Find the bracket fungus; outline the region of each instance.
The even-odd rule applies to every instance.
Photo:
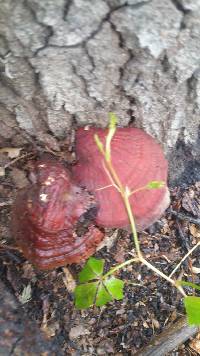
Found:
[[[18,244],[26,258],[35,265],[38,269],[51,269],[83,260],[87,258],[95,252],[97,246],[105,236],[90,220],[90,216],[96,215],[97,207],[93,195],[89,193],[86,189],[79,187],[74,183],[70,173],[62,164],[54,159],[45,158],[36,162],[32,174],[33,183],[19,192],[16,199],[13,207],[12,228]],[[77,228],[79,223],[85,226],[81,234]]]
[[[111,143],[111,154],[113,166],[119,177],[123,185],[128,187],[130,191],[139,190],[130,196],[130,201],[136,223],[137,230],[140,231],[146,228],[159,219],[169,204],[169,192],[166,184],[163,188],[150,190],[148,189],[140,189],[152,181],[163,181],[167,184],[167,175],[168,165],[160,146],[151,136],[140,129],[134,128],[117,128]],[[129,226],[129,221],[121,195],[112,184],[104,165],[102,156],[94,140],[94,134],[97,134],[102,143],[105,144],[105,140],[108,133],[108,129],[99,129],[91,128],[87,130],[83,128],[78,128],[76,136],[76,150],[78,163],[73,167],[73,174],[77,183],[85,187],[90,191],[94,193],[99,204],[99,208],[96,218],[96,224],[103,227],[112,228],[116,227],[121,228],[125,228]]]

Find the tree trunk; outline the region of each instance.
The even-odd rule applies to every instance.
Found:
[[[91,125],[106,127],[108,123],[108,114],[111,110],[117,114],[120,126],[132,125],[142,128],[153,136],[163,145],[170,164],[170,184],[190,184],[200,179],[200,62],[200,0],[18,0],[0,0],[0,146],[21,147],[26,144],[49,146],[55,150],[59,149],[59,143],[78,126]],[[0,345],[10,354],[19,340],[19,350],[27,350],[20,345],[24,328],[6,345]],[[2,323],[7,316],[2,315]],[[47,350],[51,348],[48,343]]]
[[[199,70],[200,50],[200,0],[169,0],[165,1],[155,0],[46,0],[0,0],[0,65],[1,71],[0,94],[0,132],[1,144],[21,145],[31,138],[43,143],[50,142],[56,146],[55,138],[60,139],[75,126],[91,124],[105,127],[108,122],[108,112],[113,110],[119,117],[119,125],[124,126],[131,124],[141,127],[156,138],[164,147],[170,162],[170,172],[171,182],[189,182],[200,178],[199,165],[200,147],[198,140],[200,117],[200,74]]]

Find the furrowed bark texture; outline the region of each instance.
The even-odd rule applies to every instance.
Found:
[[[108,124],[108,112],[113,110],[120,118],[120,126],[126,126],[134,121],[134,125],[143,128],[163,144],[171,164],[171,181],[185,178],[188,169],[193,171],[194,179],[199,178],[198,162],[200,154],[199,135],[200,109],[200,0],[162,0],[56,0],[0,0],[0,67],[1,71],[0,82],[0,137],[3,144],[11,142],[15,145],[21,144],[31,137],[43,142],[52,139],[51,135],[62,139],[74,124],[81,125],[92,124],[103,127]]]

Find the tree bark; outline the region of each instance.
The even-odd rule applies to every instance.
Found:
[[[72,126],[92,124],[105,127],[108,122],[108,112],[113,111],[120,117],[119,125],[124,126],[132,124],[143,128],[157,139],[164,147],[170,162],[171,181],[189,179],[188,172],[197,167],[200,154],[199,136],[200,110],[200,74],[199,70],[200,48],[200,1],[170,0],[162,2],[158,0],[56,0],[0,0],[0,67],[1,71],[0,92],[0,136],[2,145],[11,142],[16,146],[26,142],[28,137],[44,142],[51,140],[56,146],[55,137],[59,139],[65,136]],[[193,175],[192,180],[199,179],[198,169]]]
[[[119,116],[119,126],[133,125],[142,128],[153,136],[163,145],[170,164],[170,183],[187,184],[200,180],[200,48],[200,0],[194,0],[55,0],[0,0],[0,146],[22,146],[28,142],[49,145],[57,150],[60,141],[77,126],[92,125],[106,127],[108,123],[108,112],[113,111]],[[13,348],[17,341],[14,334]],[[9,345],[3,346],[8,348],[8,352],[12,351]]]

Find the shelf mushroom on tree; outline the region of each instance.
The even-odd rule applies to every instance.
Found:
[[[47,270],[73,263],[77,263],[86,259],[94,253],[97,247],[104,237],[104,233],[94,225],[91,219],[96,213],[96,204],[93,195],[86,190],[76,185],[69,171],[59,162],[50,156],[44,156],[43,158],[35,162],[31,173],[32,181],[28,186],[19,191],[13,206],[12,223],[13,233],[17,243],[25,256],[33,265],[42,270]],[[77,228],[81,223],[86,225],[81,234],[78,233]]]
[[[130,225],[136,250],[136,256],[112,268],[104,274],[104,260],[100,260],[90,257],[85,266],[79,274],[79,283],[75,289],[75,304],[78,309],[86,308],[94,304],[100,306],[114,299],[122,299],[124,282],[112,275],[117,271],[129,264],[138,262],[142,263],[179,290],[183,296],[189,324],[200,325],[200,298],[195,296],[187,296],[182,287],[191,287],[200,291],[200,286],[191,282],[173,280],[172,276],[177,270],[181,264],[200,244],[200,241],[190,250],[178,264],[169,276],[159,270],[145,259],[141,251],[137,231],[147,227],[160,218],[164,211],[169,206],[169,192],[167,186],[167,162],[160,147],[151,136],[136,128],[116,128],[116,116],[112,114],[108,130],[91,128],[90,130],[78,129],[77,134],[77,153],[78,161],[71,172],[65,168],[63,164],[50,157],[45,157],[34,163],[34,168],[32,172],[32,183],[19,192],[13,205],[12,222],[13,233],[19,246],[24,254],[37,268],[46,270],[73,263],[79,262],[86,259],[93,254],[105,235],[95,224],[105,227],[118,227],[125,228]],[[82,224],[81,232],[78,231]]]
[[[129,188],[130,192],[130,202],[138,232],[145,229],[161,217],[165,210],[169,205],[170,200],[167,185],[167,173],[168,165],[161,148],[157,142],[149,135],[140,129],[134,128],[117,128],[110,146],[112,154],[112,164],[118,176],[122,185]],[[111,175],[106,166],[101,153],[97,146],[94,139],[95,133],[105,147],[108,129],[100,129],[90,128],[86,130],[79,128],[76,135],[76,149],[78,162],[73,168],[73,174],[77,183],[84,186],[95,194],[96,199],[99,204],[99,209],[95,220],[97,225],[109,228],[126,228],[129,224],[129,219],[121,196]],[[153,182],[163,181],[163,187],[159,189],[151,189]]]
[[[104,260],[98,260],[94,258],[90,258],[83,269],[79,274],[79,284],[75,290],[75,304],[78,309],[86,308],[92,305],[101,306],[114,299],[118,300],[123,298],[123,290],[124,284],[123,280],[113,277],[114,273],[124,267],[132,263],[140,262],[179,290],[183,297],[189,324],[200,325],[200,298],[195,296],[187,296],[182,287],[183,286],[189,286],[200,291],[200,286],[190,282],[172,279],[172,275],[175,273],[182,263],[200,244],[200,241],[187,253],[174,269],[169,276],[164,273],[146,260],[141,251],[137,231],[138,230],[148,226],[160,217],[169,204],[169,193],[166,186],[167,174],[167,163],[164,157],[161,149],[150,136],[137,129],[120,129],[116,129],[117,118],[114,114],[110,114],[111,118],[109,128],[107,132],[99,129],[94,138],[100,154],[99,156],[92,142],[90,133],[84,134],[83,129],[78,132],[80,145],[82,138],[85,143],[87,137],[87,145],[82,149],[82,143],[77,150],[81,160],[78,166],[74,169],[74,173],[79,182],[83,184],[86,171],[90,179],[88,187],[89,189],[93,188],[99,201],[100,209],[98,214],[96,220],[110,225],[114,216],[116,224],[116,210],[111,199],[113,192],[103,198],[101,192],[109,188],[114,189],[117,196],[114,200],[117,205],[119,196],[124,204],[119,207],[125,209],[133,236],[136,250],[136,257],[125,261],[112,268],[104,274]],[[141,205],[139,198],[133,202],[132,196],[143,191],[146,191],[143,203],[154,202],[150,210],[145,217],[139,214],[140,210],[137,206]],[[132,149],[136,154],[136,166],[129,157],[128,162],[124,166],[125,156],[121,151],[126,153],[126,158],[132,155]],[[104,207],[105,199],[109,208],[109,219],[103,219],[107,217],[101,212]],[[135,180],[126,175],[127,171],[135,173],[136,170],[141,180]],[[96,158],[97,165],[91,169],[88,163],[91,159],[91,149],[90,144],[92,147],[92,155],[94,160]],[[154,195],[154,200],[147,192],[158,188],[162,194]],[[156,178],[164,181],[154,180],[148,182],[152,172],[157,173]],[[132,144],[127,143],[129,139],[128,135],[131,131],[135,133],[135,137],[130,139]],[[106,183],[106,174],[111,184],[98,187],[98,184]],[[121,228],[122,221],[125,222],[121,218],[117,223]],[[131,189],[127,184],[132,183]],[[81,162],[85,162],[84,163],[81,170]],[[136,169],[130,169],[129,165],[134,168]],[[146,185],[142,186],[141,181]],[[142,150],[137,150],[139,146]],[[102,165],[98,165],[100,161]]]
[[[119,191],[120,185],[130,188],[130,204],[134,214],[138,230],[144,229],[160,217],[169,203],[169,193],[165,184],[167,179],[167,163],[160,147],[150,136],[141,130],[130,128],[118,128],[113,139],[109,134],[113,131],[93,128],[87,131],[80,128],[76,133],[78,162],[72,169],[72,174],[62,164],[50,156],[45,156],[34,163],[31,175],[33,182],[19,192],[13,206],[13,215],[12,222],[14,235],[19,246],[27,259],[40,269],[50,269],[84,260],[93,254],[104,237],[103,233],[97,226],[112,228],[117,227],[129,227],[129,217]],[[107,150],[112,150],[112,162],[120,178],[121,182],[114,182],[105,165],[94,139],[96,133],[102,141],[107,141]],[[161,181],[165,185],[160,189],[151,190],[152,186],[148,186],[148,182],[153,180],[152,184]],[[77,226],[85,222],[85,218],[89,217],[86,230],[82,229],[81,234],[77,233]]]

